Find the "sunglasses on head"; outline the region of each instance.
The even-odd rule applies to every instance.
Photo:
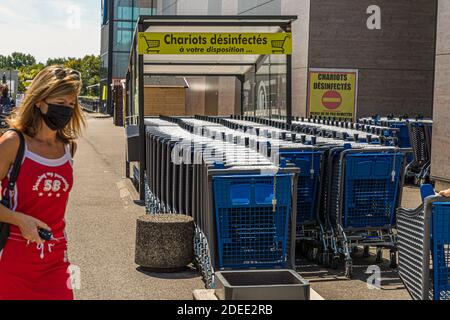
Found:
[[[54,72],[55,76],[59,79],[63,79],[68,76],[71,75],[73,75],[77,77],[75,78],[81,79],[81,75],[79,71],[68,68],[56,68]]]

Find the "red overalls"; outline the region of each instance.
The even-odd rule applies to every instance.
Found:
[[[4,248],[0,253],[0,300],[73,300],[73,296],[68,269],[70,265],[67,259],[67,243],[65,235],[65,223],[64,219],[66,208],[73,182],[72,160],[69,148],[66,145],[66,153],[61,159],[47,159],[31,152],[26,147],[23,161],[17,181],[15,191],[11,198],[12,210],[32,216],[46,223],[52,230],[54,240],[49,241],[40,246],[34,243],[28,243],[21,235],[20,229],[15,226],[10,226],[10,236]],[[6,177],[2,182],[2,193],[6,192],[8,180]]]

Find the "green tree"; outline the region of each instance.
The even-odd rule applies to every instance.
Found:
[[[33,56],[21,53],[14,53],[9,56],[4,56],[0,55],[0,68],[10,69],[9,68],[19,70],[19,92],[25,92],[28,85],[44,67],[52,65],[59,65],[79,71],[82,75],[83,85],[81,94],[86,95],[99,96],[99,88],[93,86],[100,83],[100,74],[101,60],[100,56],[88,55],[82,58],[75,58],[71,57],[63,58],[48,58],[45,64],[37,63]],[[91,89],[87,89],[88,87],[93,87]]]
[[[99,87],[88,89],[87,88],[100,83],[100,72],[101,60],[99,56],[90,55],[86,55],[81,61],[81,69],[79,70],[82,74],[83,82],[83,90],[82,95],[92,95],[99,96]]]
[[[20,52],[15,52],[11,54],[12,62],[12,68],[17,69],[24,67],[31,66],[36,64],[36,60],[35,57],[29,54],[19,53]]]
[[[2,55],[0,55],[0,69],[7,69],[7,57]]]
[[[35,57],[29,54],[26,54],[18,52],[13,52],[11,55],[7,56],[0,56],[0,68],[5,69],[12,69],[17,70],[23,67],[31,66],[36,64],[36,60]]]
[[[23,67],[19,69],[19,86],[18,91],[21,92],[25,92],[28,86],[30,81],[34,79],[37,75],[45,66],[41,63],[37,64],[36,64],[29,66]]]
[[[46,63],[46,66],[57,65],[65,65],[66,61],[67,63],[67,58],[49,58]]]
[[[83,84],[81,95],[88,95],[99,96],[99,88],[86,89],[100,82],[100,71],[101,61],[100,56],[91,55],[87,55],[82,58],[67,58],[64,65],[65,67],[80,71],[82,76]]]

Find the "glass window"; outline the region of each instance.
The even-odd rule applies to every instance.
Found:
[[[115,20],[132,20],[133,16],[133,0],[116,0],[115,3]]]
[[[285,117],[286,113],[286,57],[282,55],[271,55],[270,58],[271,63],[270,66],[270,83],[271,97],[270,102],[271,110],[271,114],[283,115]]]
[[[108,74],[108,54],[103,54],[105,55],[101,56],[101,62],[100,75],[102,79],[106,79]]]
[[[221,15],[222,11],[222,0],[208,0],[208,14],[211,15]]]
[[[254,92],[256,95],[256,116],[263,117],[270,116],[269,112],[269,108],[271,100],[270,82],[271,78],[270,73],[270,59],[267,55],[262,64],[257,71],[256,78],[256,87],[255,85],[256,92]]]
[[[269,55],[266,59],[259,67],[255,75],[253,70],[247,73],[245,77],[244,92],[244,115],[253,115],[269,117],[273,115],[286,115],[286,58],[282,55]]]
[[[238,14],[259,15],[277,15],[281,14],[281,0],[238,0]]]
[[[109,17],[108,14],[108,5],[109,1],[107,0],[102,0],[102,25],[106,25],[108,22]]]
[[[126,77],[129,61],[129,53],[113,53],[113,78],[117,78],[122,79]]]
[[[244,12],[248,11],[257,6],[257,0],[239,0],[238,3],[238,13],[240,14]]]
[[[116,22],[114,26],[114,45],[113,50],[116,51],[129,51],[131,50],[131,46],[134,29],[134,23],[132,22]]]
[[[109,27],[108,25],[104,25],[101,29],[101,54],[104,54],[108,52],[108,48],[109,42],[108,44],[109,36],[108,38],[109,32]]]
[[[161,6],[158,8],[161,8],[160,11],[162,15],[176,15],[177,0],[161,0],[157,2]]]
[[[256,103],[255,98],[255,93],[256,79],[255,74],[253,70],[252,70],[245,75],[244,92],[244,105],[243,109],[244,111],[244,115],[249,115],[253,116],[255,113],[255,107]]]
[[[137,124],[139,113],[139,78],[138,57],[138,53],[136,50],[136,53],[133,58],[134,59],[133,63],[134,73],[134,81],[133,86],[135,93],[133,105],[133,113],[136,117],[135,116],[134,121],[136,121],[136,125]]]
[[[152,7],[152,2],[155,2],[156,5],[156,1],[148,0],[135,0],[135,9],[133,15],[134,20],[137,21],[138,17],[142,15],[152,15],[154,14],[154,10]]]

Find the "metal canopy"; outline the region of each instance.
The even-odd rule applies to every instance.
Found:
[[[142,202],[145,198],[145,172],[146,156],[144,109],[144,76],[237,76],[241,81],[243,91],[243,76],[250,71],[256,69],[263,56],[259,55],[210,55],[206,54],[198,55],[171,55],[147,54],[141,55],[137,54],[138,33],[142,32],[193,33],[272,33],[291,32],[291,23],[296,20],[298,16],[141,16],[138,21],[134,36],[134,41],[130,58],[130,69],[127,79],[139,79],[136,89],[132,81],[132,92],[138,91],[138,102],[139,112],[138,121],[139,125],[140,147],[139,193]],[[286,108],[287,122],[290,123],[292,118],[292,55],[285,54],[285,66],[280,67],[286,74]]]
[[[278,33],[289,31],[289,27],[291,22],[297,19],[297,17],[289,16],[270,17],[270,16],[192,16],[187,17],[181,16],[148,16],[150,17],[142,16],[139,21],[142,25],[142,31],[147,32],[172,33],[200,33],[204,32],[219,33]],[[178,73],[185,76],[191,75],[195,76],[200,75],[206,76],[221,75],[243,75],[250,71],[260,59],[260,55],[170,55],[149,54],[144,56],[144,75],[168,74],[173,75]]]
[[[145,65],[144,70],[144,75],[172,75],[195,76],[239,76],[244,74],[251,70],[252,66],[243,66],[235,65],[237,66],[215,65],[172,65]]]
[[[179,15],[168,15],[166,16],[140,16],[138,23],[143,25],[145,30],[151,26],[204,26],[212,27],[219,26],[261,26],[265,27],[276,26],[285,28],[289,26],[293,21],[297,20],[297,16],[283,16],[253,15],[249,16],[241,15],[221,15],[217,16],[211,15],[191,15],[187,16]]]

